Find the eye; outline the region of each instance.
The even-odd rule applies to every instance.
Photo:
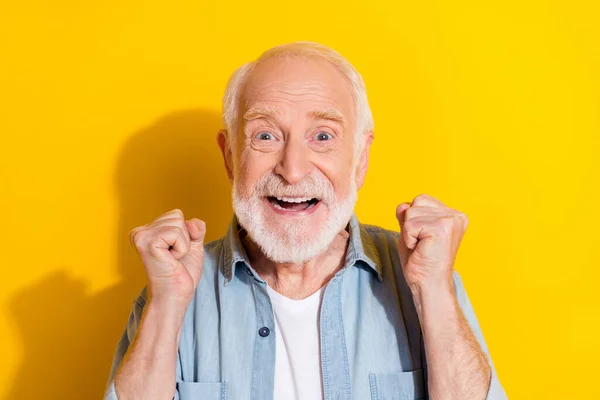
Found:
[[[330,133],[323,131],[319,131],[321,132],[316,133],[314,137],[315,140],[318,141],[327,141],[333,139],[333,135],[330,134]]]
[[[268,141],[271,140],[275,140],[275,139],[274,135],[269,132],[264,131],[259,133],[254,137],[260,140]]]

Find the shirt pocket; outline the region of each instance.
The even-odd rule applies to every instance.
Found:
[[[371,400],[425,400],[425,393],[423,369],[418,370],[394,373],[369,373],[369,377],[371,396]]]
[[[177,383],[177,388],[180,400],[196,400],[200,399],[205,400],[227,400],[227,382],[217,382],[213,383],[197,382],[186,382],[182,381]]]

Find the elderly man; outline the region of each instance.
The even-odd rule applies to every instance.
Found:
[[[373,122],[362,77],[342,56],[323,45],[302,42],[275,47],[236,71],[230,78],[223,101],[224,128],[216,137],[232,187],[234,215],[226,237],[204,244],[205,224],[197,218],[186,219],[180,210],[170,211],[148,224],[134,229],[130,236],[145,266],[149,282],[135,301],[127,326],[116,351],[104,399],[260,400],[269,399],[404,399],[506,399],[459,275],[452,268],[467,222],[465,215],[424,194],[397,206],[396,213],[401,233],[359,223],[352,210],[366,174],[373,137]]]

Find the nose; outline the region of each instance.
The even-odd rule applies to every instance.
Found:
[[[310,150],[301,140],[289,138],[285,145],[281,151],[281,156],[275,168],[275,173],[279,175],[289,183],[293,185],[302,181],[307,175],[311,173],[314,167],[310,160]]]

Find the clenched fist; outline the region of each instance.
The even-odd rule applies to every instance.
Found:
[[[152,222],[131,230],[130,239],[140,255],[148,277],[149,296],[153,299],[166,300],[174,300],[187,302],[191,301],[202,274],[204,259],[204,239],[206,227],[204,222],[196,218],[186,221],[181,210],[175,209],[164,214]]]
[[[438,200],[428,195],[419,195],[410,203],[402,203],[397,207],[396,214],[401,230],[401,236],[399,240],[399,253],[405,277],[410,288],[443,284],[451,284],[454,262],[463,236],[467,228],[468,220],[465,214],[446,206]]]

